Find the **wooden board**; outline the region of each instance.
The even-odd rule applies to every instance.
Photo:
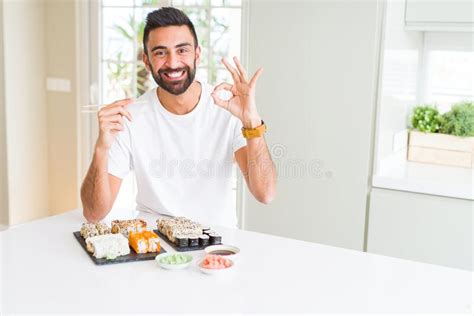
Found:
[[[211,246],[211,244],[210,244],[206,246],[185,247],[179,247],[174,243],[170,241],[167,237],[168,236],[163,235],[159,230],[154,230],[154,231],[161,239],[165,240],[167,244],[173,247],[173,249],[174,249],[179,252],[184,252],[191,251],[202,250],[209,246]],[[220,243],[216,245],[219,245],[223,243]]]
[[[473,153],[474,151],[474,137],[463,137],[457,136],[438,133],[426,133],[415,131],[410,131],[409,136],[409,145],[412,146],[429,148],[460,152]]]
[[[87,251],[87,246],[85,241],[83,237],[81,236],[79,231],[73,233],[76,239],[91,259],[96,265],[103,265],[121,263],[132,262],[139,261],[154,260],[156,256],[162,253],[166,252],[162,246],[160,252],[156,252],[143,254],[138,254],[130,247],[130,254],[124,256],[120,256],[114,259],[98,259],[94,257],[91,253]]]
[[[444,165],[470,168],[474,168],[474,137],[463,137],[434,133],[423,133],[415,131],[411,131],[409,135],[409,143],[407,157],[409,161]]]

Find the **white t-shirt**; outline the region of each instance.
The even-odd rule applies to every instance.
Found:
[[[202,92],[198,104],[190,113],[183,115],[176,115],[165,109],[159,101],[155,88],[142,95],[137,101],[147,101],[143,103],[132,104],[127,107],[132,116],[132,121],[124,120],[124,130],[118,134],[109,152],[108,173],[123,179],[133,169],[137,182],[137,210],[175,216],[184,216],[203,223],[235,227],[237,223],[232,187],[232,169],[234,152],[247,144],[241,133],[241,121],[227,111],[214,104],[211,94],[213,87],[202,83]]]

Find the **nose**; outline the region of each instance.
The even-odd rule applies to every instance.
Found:
[[[173,52],[172,52],[168,54],[168,56],[166,64],[168,68],[174,69],[179,68],[179,59],[177,55]]]

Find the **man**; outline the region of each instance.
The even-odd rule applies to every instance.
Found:
[[[98,114],[100,130],[91,165],[81,189],[85,218],[92,223],[105,217],[112,207],[123,179],[130,171],[134,170],[138,187],[136,201],[138,210],[174,216],[185,216],[200,222],[235,227],[237,222],[232,204],[231,175],[230,171],[235,157],[250,191],[261,203],[268,203],[275,197],[276,171],[263,136],[265,127],[255,105],[255,87],[262,70],[261,68],[250,79],[238,60],[234,58],[236,69],[223,59],[225,66],[232,75],[234,84],[222,83],[213,89],[205,83],[195,80],[196,66],[200,59],[201,51],[193,24],[183,12],[174,8],[162,8],[148,14],[143,39],[144,51],[143,60],[158,86],[134,101],[129,99],[117,101],[101,109]],[[231,98],[227,100],[220,98],[223,91],[232,94]]]

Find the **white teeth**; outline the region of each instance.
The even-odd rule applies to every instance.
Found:
[[[166,73],[169,77],[173,78],[177,78],[183,75],[184,71],[180,71],[182,72],[170,72]]]

